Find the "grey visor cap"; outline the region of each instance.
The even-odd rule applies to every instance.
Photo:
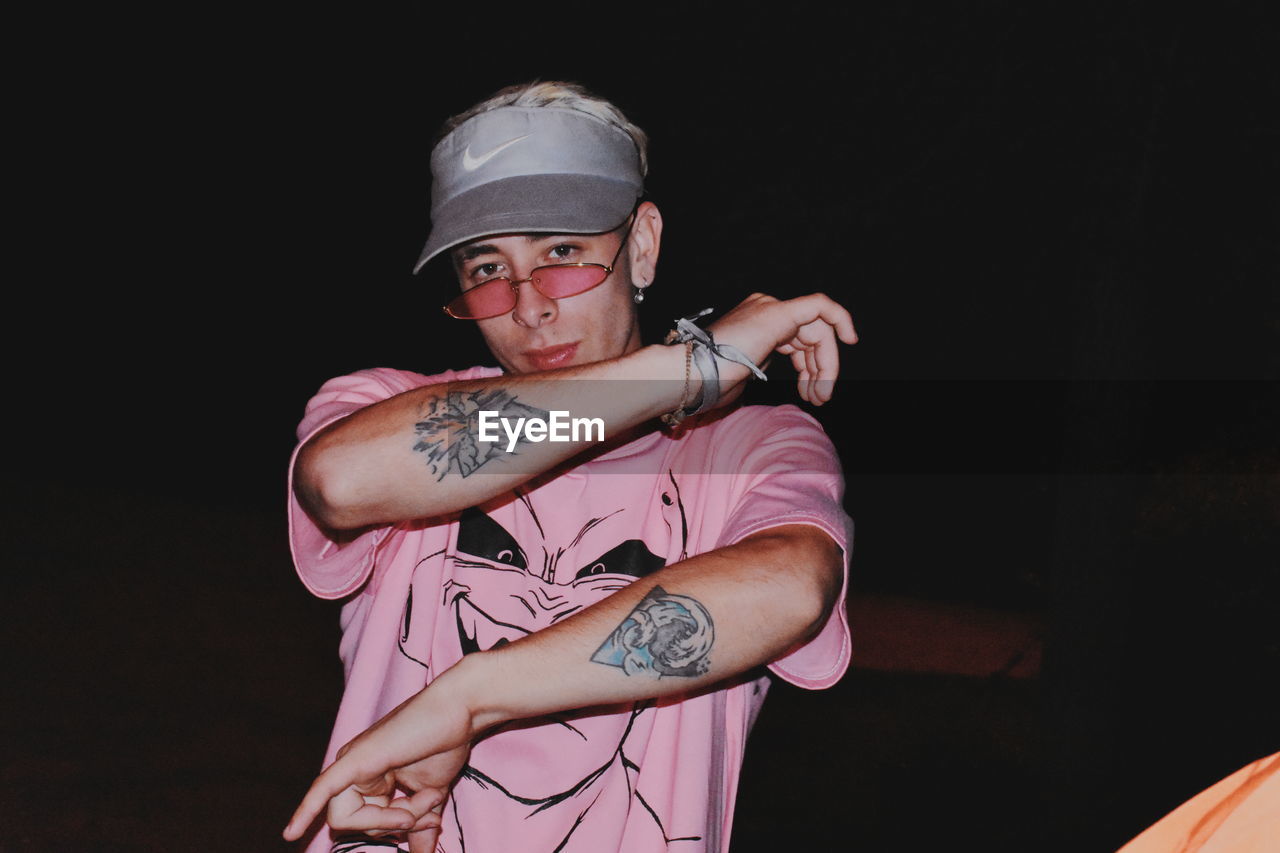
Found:
[[[600,233],[620,225],[644,191],[637,148],[628,134],[605,121],[576,110],[551,107],[532,108],[502,107],[473,116],[445,137],[432,152],[432,230],[414,271],[445,250],[489,234],[533,232]]]

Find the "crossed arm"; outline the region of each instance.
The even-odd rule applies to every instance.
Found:
[[[595,446],[584,434],[578,441],[519,443],[514,454],[504,452],[505,436],[496,443],[477,442],[477,416],[481,409],[516,417],[545,417],[551,410],[570,411],[574,417],[603,419],[606,437],[618,435],[698,397],[701,389],[697,371],[688,377],[684,347],[654,345],[616,358],[577,367],[415,389],[361,409],[315,435],[299,453],[295,481],[298,497],[310,514],[328,528],[340,530],[440,515],[485,502]],[[855,343],[857,338],[848,310],[819,293],[782,302],[758,293],[737,306],[711,327],[718,342],[734,345],[758,364],[776,353],[789,357],[798,372],[800,398],[819,406],[830,398],[839,369],[838,342]],[[724,361],[720,365],[721,407],[734,401],[750,374],[745,367]]]
[[[439,808],[479,734],[510,720],[694,691],[775,659],[804,642],[824,623],[841,588],[843,557],[833,538],[817,527],[802,524],[775,527],[731,545],[661,569],[571,617],[502,648],[473,653],[346,746],[312,785],[285,831],[285,838],[298,839],[326,805],[332,828],[408,833],[411,851],[434,850]],[[589,441],[522,445],[514,460],[479,452],[473,444],[476,411],[483,406],[512,412],[566,410],[577,416],[604,418],[611,436],[673,409],[684,399],[685,356],[683,347],[647,347],[616,359],[566,370],[417,389],[360,410],[315,436],[299,454],[295,483],[301,502],[320,523],[339,530],[442,514],[483,502],[589,449]],[[756,293],[711,327],[717,341],[734,345],[759,364],[775,353],[789,357],[797,371],[800,397],[818,406],[830,398],[838,369],[837,345],[858,340],[848,311],[820,293],[783,302]],[[736,398],[749,374],[744,366],[721,364],[722,406]],[[662,379],[668,381],[628,383],[629,394],[600,394],[600,385],[583,379]]]
[[[841,590],[844,557],[829,535],[816,526],[794,524],[767,529],[734,544],[661,569],[567,619],[503,647],[469,655],[345,747],[338,759],[316,779],[285,830],[285,838],[298,839],[327,805],[329,823],[334,829],[408,833],[412,850],[433,850],[440,820],[437,809],[466,760],[474,738],[504,722],[574,709],[619,703],[694,691],[775,659],[804,642],[823,625]]]

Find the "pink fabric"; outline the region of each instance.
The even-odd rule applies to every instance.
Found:
[[[780,524],[812,523],[833,537],[848,557],[852,524],[841,509],[842,477],[834,450],[818,423],[793,406],[744,408],[675,437],[653,432],[539,486],[451,517],[378,528],[342,545],[330,541],[290,496],[290,532],[296,568],[307,587],[322,598],[352,597],[343,605],[341,653],[347,684],[325,763],[332,762],[337,749],[461,658],[466,649],[518,638],[609,594],[642,574]],[[501,730],[478,743],[446,809],[441,853],[664,851],[687,853],[727,851],[737,782],[748,732],[763,701],[769,679],[762,676],[727,689],[684,700],[666,699]],[[298,435],[303,442],[326,424],[370,403],[425,384],[495,375],[498,370],[484,368],[429,377],[382,368],[327,382],[308,407]],[[779,676],[804,688],[824,688],[836,682],[849,664],[850,646],[843,591],[828,623],[814,640],[769,666]],[[328,830],[322,830],[308,851],[329,851]],[[365,847],[342,844],[334,849],[354,852]]]

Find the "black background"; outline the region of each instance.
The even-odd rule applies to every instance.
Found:
[[[110,757],[122,738],[83,724],[85,706],[125,708],[130,750],[168,743],[157,720],[187,719],[193,738],[227,715],[190,694],[190,684],[225,673],[236,682],[271,647],[275,660],[236,705],[244,729],[224,732],[217,753],[236,756],[254,723],[332,683],[332,609],[302,602],[283,548],[284,469],[303,404],[325,378],[375,364],[431,371],[488,361],[475,332],[439,313],[448,281],[409,273],[427,232],[428,152],[440,120],[513,81],[575,79],[615,102],[652,136],[650,193],[666,217],[662,263],[643,313],[650,336],[704,304],[725,309],[756,289],[784,298],[820,289],[850,307],[863,340],[846,357],[836,401],[816,412],[841,451],[858,538],[853,580],[856,589],[1044,614],[1045,667],[1030,696],[1029,730],[1009,749],[1021,769],[1017,802],[983,801],[965,785],[1011,793],[978,758],[970,777],[939,781],[920,756],[891,756],[912,807],[880,803],[870,830],[827,810],[795,817],[865,849],[920,849],[884,822],[942,811],[952,823],[927,839],[982,840],[1001,849],[1110,850],[1197,790],[1280,745],[1266,698],[1280,671],[1277,638],[1277,257],[1280,138],[1277,37],[1260,4],[911,2],[885,7],[569,7],[445,12],[429,7],[258,12],[194,6],[181,13],[102,11],[30,23],[31,50],[18,84],[21,204],[7,342],[14,395],[8,493],[13,530],[11,679],[41,704],[5,718],[10,735],[30,745],[5,770],[31,782],[4,821],[18,842],[46,839],[46,801],[94,765],[77,831],[102,838],[95,797],[128,777],[144,797],[156,770]],[[300,790],[320,750],[334,697],[323,693],[286,728],[310,755],[273,757],[281,789]],[[782,363],[754,399],[794,400]],[[240,592],[276,608],[265,621],[234,615]],[[864,691],[801,698],[818,718]],[[839,774],[825,767],[805,772],[839,800]],[[249,833],[242,849],[273,849],[269,837]],[[188,642],[151,633],[171,620]],[[120,678],[84,679],[109,663]],[[231,539],[264,547],[226,553]],[[941,723],[917,707],[917,727]]]

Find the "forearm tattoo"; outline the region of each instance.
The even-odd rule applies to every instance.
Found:
[[[596,651],[591,658],[593,662],[622,668],[627,675],[649,674],[661,677],[669,675],[692,677],[706,673],[710,666],[709,653],[714,642],[713,622],[707,610],[696,600],[687,596],[670,594],[656,585]]]
[[[472,391],[449,391],[442,395],[432,397],[420,406],[421,419],[414,426],[416,441],[412,450],[424,454],[432,472],[440,481],[452,471],[465,478],[495,457],[506,453],[506,442],[482,442],[478,440],[478,412],[483,411],[497,411],[499,418],[515,419],[536,417],[546,420],[550,412],[518,402],[515,396],[500,388]],[[522,438],[517,445],[527,443]]]

